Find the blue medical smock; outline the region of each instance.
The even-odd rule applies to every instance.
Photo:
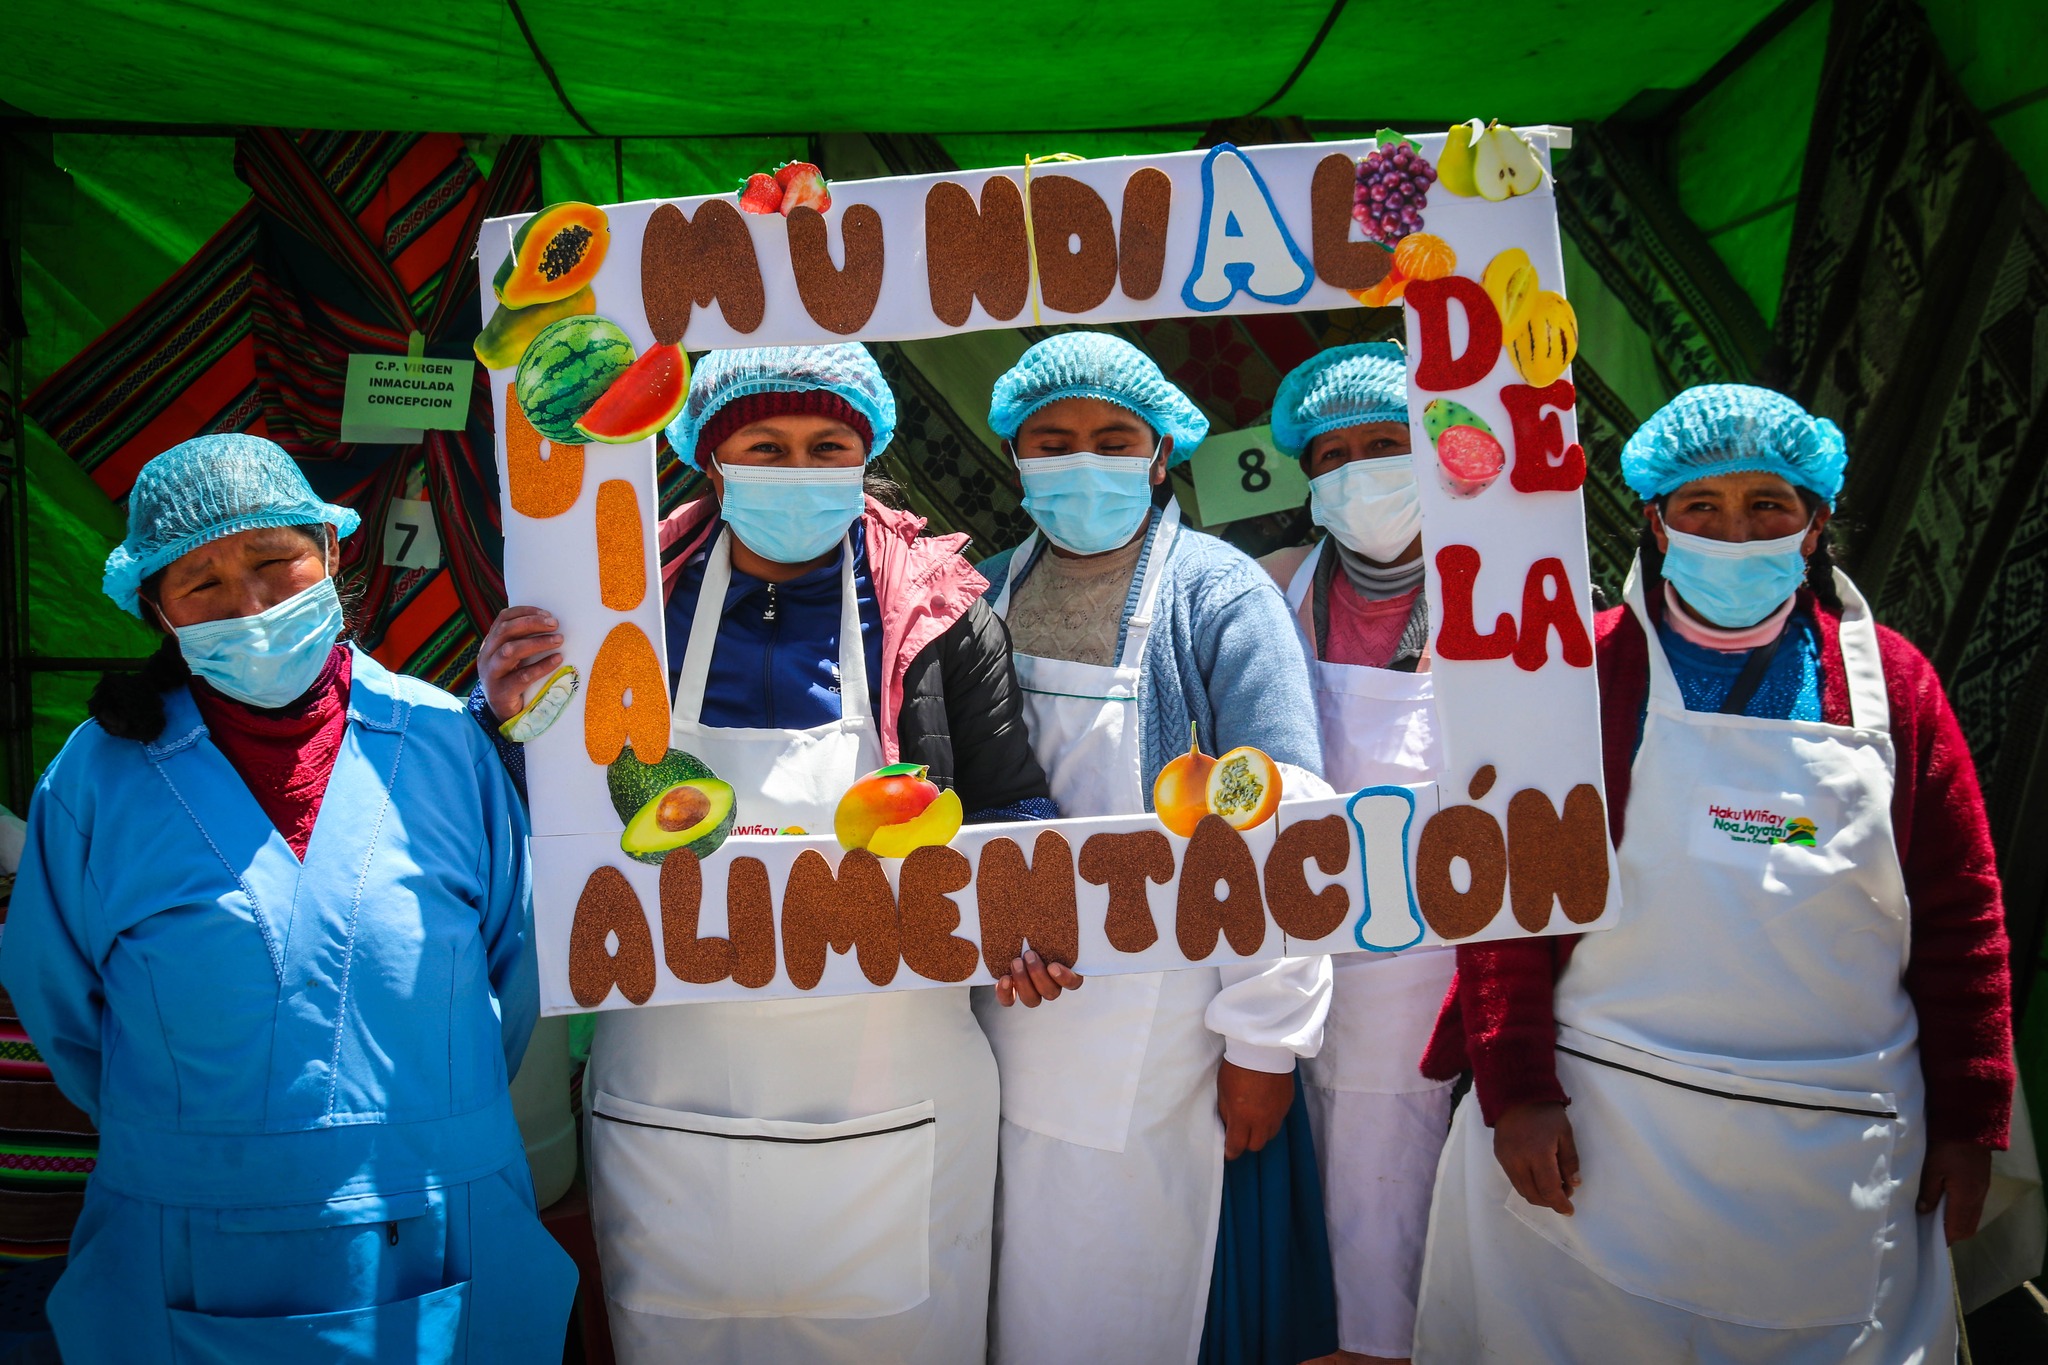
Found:
[[[99,1126],[102,1145],[68,1268],[50,1303],[66,1359],[557,1359],[575,1270],[538,1222],[507,1090],[537,1013],[525,816],[490,745],[453,697],[355,653],[347,728],[302,865],[208,734],[187,691],[166,694],[167,725],[153,744],[114,739],[92,722],[79,727],[38,785],[0,959],[0,976],[59,1085]]]

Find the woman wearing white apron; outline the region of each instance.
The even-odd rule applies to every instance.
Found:
[[[985,1345],[997,1113],[996,1066],[963,988],[819,1000],[690,1005],[600,1015],[586,1085],[592,1205],[615,1347],[627,1362],[909,1361],[948,1365],[981,1358]],[[739,793],[739,819],[749,831],[829,828],[838,799],[859,776],[898,759],[925,763],[982,818],[1051,815],[1042,773],[1028,750],[1001,624],[978,599],[984,583],[958,556],[959,538],[919,538],[921,522],[862,497],[863,463],[888,443],[894,402],[861,346],[714,352],[700,364],[670,442],[705,470],[713,496],[688,505],[662,526],[676,684],[672,744],[701,758]],[[501,621],[502,650],[524,674],[553,665],[524,663],[550,636]]]
[[[1324,791],[1305,671],[1279,596],[1248,558],[1220,541],[1182,529],[1177,504],[1154,508],[1153,490],[1206,433],[1206,419],[1134,346],[1101,334],[1067,333],[1033,347],[997,385],[990,423],[1018,454],[1027,507],[1041,532],[985,565],[1013,631],[1033,743],[1064,815],[1148,811],[1158,770],[1185,747],[1192,722],[1208,752],[1253,743],[1282,763],[1293,795]],[[1048,1330],[1067,1361],[1186,1365],[1201,1346],[1227,1155],[1260,1148],[1279,1132],[1292,1097],[1294,1057],[1315,1052],[1329,993],[1326,958],[1260,966],[1104,977],[1047,1010],[1004,1008],[1012,993],[977,1001],[1003,1075],[1002,1174],[992,1356],[999,1363],[1041,1359]]]
[[[1737,385],[1685,391],[1630,439],[1622,472],[1647,505],[1647,531],[1624,607],[1602,615],[1597,628],[1610,809],[1617,810],[1623,909],[1616,928],[1578,938],[1459,950],[1458,1000],[1426,1063],[1438,1075],[1470,1062],[1476,1089],[1457,1114],[1436,1192],[1414,1356],[1428,1362],[1624,1360],[1928,1363],[1953,1359],[1957,1338],[1946,1245],[1976,1231],[1994,1149],[2005,1146],[2012,1088],[2006,942],[1991,849],[1970,756],[1930,665],[1902,638],[1876,625],[1857,590],[1828,564],[1824,531],[1846,460],[1839,431],[1778,394]]]
[[[1431,780],[1441,765],[1441,745],[1425,651],[1428,638],[1420,510],[1410,449],[1405,360],[1397,344],[1381,342],[1333,348],[1300,365],[1282,380],[1272,411],[1273,439],[1283,454],[1299,459],[1310,482],[1312,519],[1328,533],[1313,546],[1279,551],[1260,562],[1283,588],[1310,658],[1328,780],[1341,791]],[[1455,956],[1446,949],[1420,949],[1392,955],[1365,952],[1334,956],[1334,991],[1323,1048],[1303,1066],[1327,1212],[1342,1361],[1405,1361],[1409,1354],[1431,1191],[1450,1116],[1451,1083],[1424,1077],[1417,1068],[1453,974]]]

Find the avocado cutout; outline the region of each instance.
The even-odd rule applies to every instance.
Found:
[[[659,865],[669,852],[685,847],[702,859],[717,850],[735,827],[737,805],[734,790],[693,755],[671,748],[657,764],[642,764],[628,747],[606,772],[613,806],[625,824],[620,846],[623,852],[640,861]]]

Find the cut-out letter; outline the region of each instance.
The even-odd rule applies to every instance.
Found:
[[[1411,282],[1403,295],[1414,321],[1418,352],[1414,374],[1414,385],[1429,392],[1452,392],[1481,383],[1493,369],[1501,351],[1502,337],[1500,313],[1480,282],[1452,274],[1436,280]],[[1454,300],[1460,305],[1468,326],[1464,350],[1454,353],[1449,307]]]
[[[1439,629],[1435,646],[1438,657],[1456,660],[1485,660],[1505,658],[1515,653],[1517,633],[1515,619],[1508,613],[1499,613],[1494,630],[1484,635],[1478,633],[1474,616],[1474,595],[1482,561],[1478,550],[1462,544],[1443,547],[1435,557],[1441,580],[1444,621]]]
[[[1532,934],[1547,927],[1554,899],[1572,924],[1586,924],[1598,919],[1606,907],[1609,879],[1606,815],[1599,791],[1590,784],[1580,783],[1567,792],[1561,816],[1543,792],[1529,787],[1515,793],[1507,811],[1507,853],[1511,909],[1518,924]]]
[[[1206,814],[1200,820],[1185,849],[1178,889],[1176,928],[1178,946],[1190,962],[1205,961],[1215,949],[1219,931],[1241,958],[1257,952],[1266,937],[1266,912],[1260,889],[1257,864],[1242,834],[1217,814]],[[1222,897],[1217,894],[1219,883],[1227,888]]]
[[[1315,282],[1310,263],[1289,234],[1270,193],[1249,158],[1231,143],[1220,143],[1211,148],[1201,168],[1202,196],[1194,263],[1181,292],[1184,304],[1198,313],[1223,309],[1240,291],[1269,304],[1297,303]]]
[[[930,300],[934,315],[949,327],[965,327],[977,299],[989,317],[1000,322],[1016,317],[1027,301],[1030,281],[1030,249],[1027,241],[1022,197],[1016,182],[998,174],[983,182],[979,206],[965,187],[951,181],[940,181],[928,190],[925,203],[926,259]]]
[[[1073,967],[1079,953],[1078,909],[1071,845],[1059,834],[1048,831],[1037,834],[1031,863],[1027,867],[1021,847],[1012,838],[994,838],[982,848],[975,881],[984,960],[992,977],[1005,977],[1027,942],[1047,962]]]
[[[569,511],[579,499],[584,477],[585,458],[583,446],[548,442],[526,418],[510,383],[506,388],[507,427],[505,440],[507,497],[514,511],[529,518],[547,519]]]
[[[834,266],[830,250],[827,220],[814,208],[799,205],[788,214],[786,226],[792,270],[799,296],[809,316],[824,328],[844,336],[859,332],[869,321],[877,304],[884,271],[884,227],[879,213],[869,205],[853,204],[844,211],[841,222],[845,266]]]
[[[1417,845],[1416,893],[1420,911],[1431,929],[1447,941],[1466,938],[1488,926],[1500,910],[1507,883],[1507,855],[1500,825],[1493,816],[1477,806],[1455,805],[1440,810],[1426,821]],[[1462,892],[1455,884],[1451,867],[1461,860],[1467,869],[1468,884]]]
[[[900,939],[895,898],[878,858],[864,849],[843,854],[837,873],[816,849],[807,849],[797,855],[790,871],[783,903],[782,930],[785,967],[791,983],[800,990],[812,990],[823,977],[827,947],[840,954],[856,951],[861,972],[870,983],[879,987],[893,982],[900,960]]]
[[[1389,271],[1393,254],[1379,243],[1351,239],[1357,167],[1351,157],[1335,152],[1318,162],[1311,184],[1312,247],[1315,272],[1325,283],[1348,290],[1361,290],[1378,283]]]
[[[655,987],[655,953],[644,909],[623,873],[608,865],[595,868],[588,877],[576,905],[569,934],[568,969],[571,994],[578,1004],[590,1009],[602,1004],[615,984],[625,999],[636,1005],[645,1004]]]
[[[1119,227],[1118,264],[1121,289],[1126,297],[1139,302],[1154,297],[1161,283],[1165,258],[1166,231],[1171,209],[1172,181],[1164,172],[1148,166],[1135,171],[1125,183]]]
[[[1525,384],[1504,385],[1500,397],[1511,418],[1513,449],[1510,485],[1520,492],[1575,491],[1584,485],[1587,469],[1584,451],[1577,442],[1566,445],[1558,412],[1574,409],[1576,390],[1570,380],[1560,379],[1541,390]]]
[[[672,203],[661,204],[650,214],[643,235],[640,265],[644,314],[657,343],[681,343],[694,306],[707,307],[717,302],[725,323],[736,332],[751,333],[759,327],[765,314],[765,287],[752,236],[738,208],[724,199],[711,199],[698,206],[694,222]]]
[[[628,612],[639,606],[646,592],[645,526],[633,485],[626,480],[612,479],[600,483],[595,512],[600,601],[613,611]]]
[[[1553,629],[1558,636],[1560,657],[1569,667],[1588,668],[1593,664],[1593,646],[1561,558],[1546,557],[1532,564],[1526,577],[1520,618],[1513,655],[1518,666],[1533,673],[1548,661],[1548,638]]]
[[[933,981],[958,982],[971,978],[980,955],[975,945],[953,933],[960,925],[959,907],[951,895],[966,888],[972,879],[972,867],[965,855],[947,846],[926,846],[912,850],[904,860],[899,875],[899,914],[902,960],[917,975]]]
[[[660,660],[644,632],[630,621],[614,626],[602,642],[590,669],[584,704],[586,751],[592,763],[607,765],[616,760],[629,742],[638,761],[654,765],[666,755],[670,730],[670,707]]]
[[[1331,816],[1289,823],[1279,832],[1265,866],[1265,896],[1275,922],[1288,937],[1312,943],[1336,931],[1350,912],[1349,892],[1339,883],[1316,892],[1309,887],[1305,865],[1312,859],[1326,876],[1344,871],[1350,862],[1351,840],[1343,816]]]
[[[1160,938],[1149,904],[1146,882],[1171,883],[1175,872],[1172,846],[1163,832],[1152,830],[1117,834],[1101,833],[1091,835],[1082,846],[1078,867],[1081,878],[1091,884],[1107,886],[1109,901],[1105,919],[1105,933],[1112,947],[1122,953],[1139,953],[1149,948]]]
[[[1086,313],[1100,306],[1116,287],[1118,275],[1116,230],[1107,205],[1091,186],[1070,176],[1046,175],[1032,180],[1030,209],[1043,305],[1056,311],[1073,314]]]

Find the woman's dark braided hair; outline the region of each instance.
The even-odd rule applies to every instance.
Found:
[[[166,723],[164,695],[189,683],[192,676],[175,635],[165,634],[156,651],[136,668],[104,671],[88,700],[88,715],[113,737],[149,743],[160,737]],[[160,570],[143,580],[138,593],[143,603],[156,603],[164,572]],[[323,522],[291,527],[325,550],[327,527]],[[344,619],[352,623],[361,589],[342,590]],[[145,611],[144,620],[154,628],[161,629],[154,617]]]
[[[1806,584],[1821,604],[1832,612],[1840,613],[1843,609],[1833,572],[1837,548],[1836,522],[1832,520],[1822,530],[1811,554],[1807,557]],[[1645,518],[1639,531],[1637,548],[1645,577],[1644,584],[1646,591],[1662,580],[1663,555],[1649,521]],[[1804,487],[1794,489],[1811,516],[1826,506],[1825,501]],[[1668,493],[1652,500],[1661,520],[1669,497]]]

